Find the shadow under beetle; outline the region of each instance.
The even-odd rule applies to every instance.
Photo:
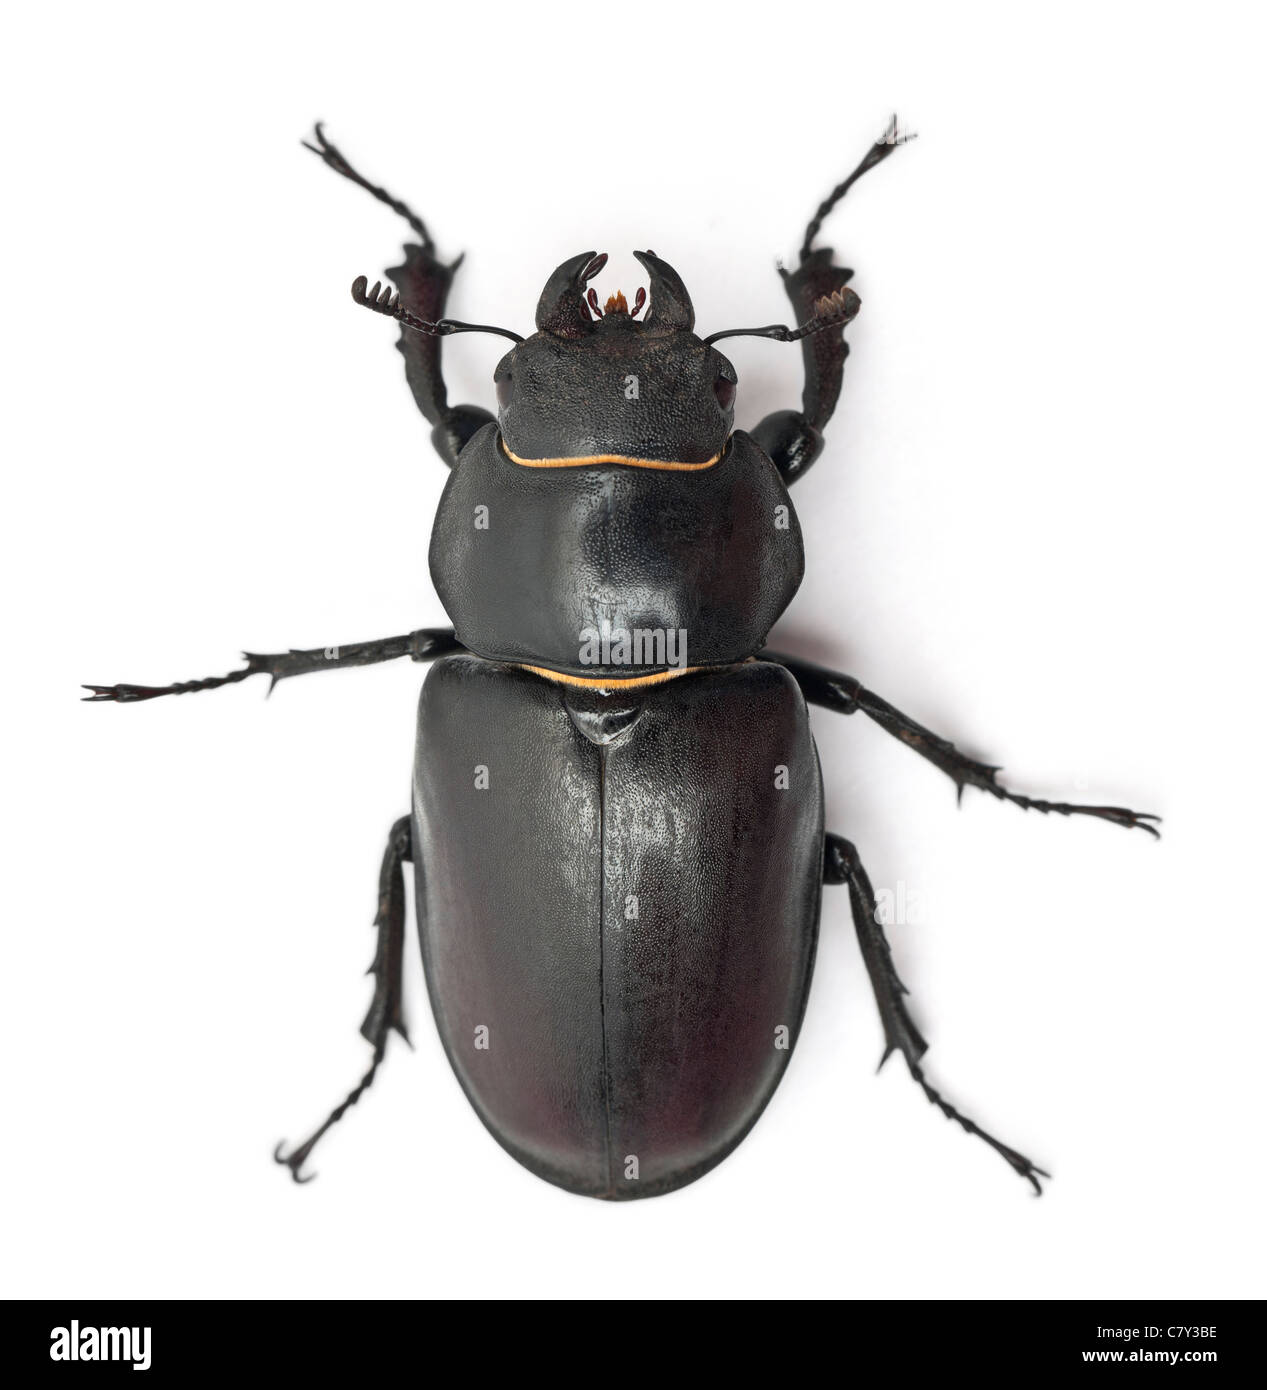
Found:
[[[545,284],[532,337],[442,316],[457,262],[444,265],[421,218],[355,170],[317,126],[309,150],[407,219],[416,237],[390,274],[397,292],[355,281],[355,302],[398,321],[407,382],[451,471],[430,542],[430,573],[453,627],[329,649],[254,656],[230,675],[165,686],[89,686],[91,700],[130,702],[215,688],[261,673],[280,678],[404,657],[433,664],[419,701],[412,813],[394,823],[380,873],[373,1002],[361,1030],[374,1049],[369,1072],[307,1141],[278,1158],[297,1181],[316,1142],[371,1085],[392,1029],[406,1036],[401,1010],[405,901],[403,864],[413,863],[425,975],[440,1036],[467,1097],[496,1139],[532,1172],[575,1193],[618,1199],[660,1195],[697,1179],[726,1157],[754,1124],[782,1076],[803,1015],[813,966],[823,883],[848,885],[855,927],[884,1027],[884,1058],[898,1051],[930,1102],[992,1148],[1040,1193],[1041,1169],[956,1110],[932,1087],[919,1064],[927,1046],[907,1010],[866,873],[852,844],[824,830],[822,782],[805,701],[848,715],[860,711],[964,786],[1037,811],[1086,815],[1157,834],[1150,817],[1122,808],[1035,800],[1004,790],[993,767],[970,759],[849,677],[763,648],[768,633],[803,578],[802,539],[787,490],[819,457],[849,351],[842,332],[861,305],[829,248],[814,247],[822,222],[855,181],[906,141],[893,118],[882,137],[815,212],[793,271],[780,270],[798,324],[695,335],[692,302],[678,273],[650,251],[636,253],[650,280],[631,308],[619,292],[600,307],[590,283],[607,259],[588,251],[563,262]],[[803,345],[803,406],[767,415],[750,434],[733,428],[736,371],[714,344],[745,333]],[[447,402],[439,339],[460,332],[500,333],[515,344],[494,371],[499,413]],[[663,634],[680,635],[686,650],[671,655]]]

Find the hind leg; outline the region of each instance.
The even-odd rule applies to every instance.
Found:
[[[363,177],[325,136],[320,122],[314,127],[315,144],[303,143],[336,172],[365,189],[407,221],[420,242],[405,244],[403,263],[386,271],[397,287],[403,307],[432,323],[442,320],[451,283],[462,257],[447,265],[438,259],[427,225],[405,203]],[[406,377],[420,411],[432,426],[432,443],[446,463],[452,468],[462,447],[478,429],[496,418],[488,411],[475,405],[449,406],[441,363],[441,339],[403,326],[397,346],[405,360]]]
[[[901,1052],[913,1079],[920,1085],[930,1103],[936,1105],[946,1117],[989,1145],[1020,1175],[1031,1183],[1037,1196],[1043,1192],[1038,1178],[1051,1176],[1019,1152],[1002,1143],[950,1105],[928,1081],[919,1062],[928,1047],[906,1009],[903,995],[907,993],[893,966],[890,948],[877,915],[877,906],[871,884],[852,843],[830,833],[824,837],[824,883],[848,885],[855,928],[882,1021],[885,1043],[881,1066],[894,1051]]]
[[[394,1029],[408,1042],[402,1015],[403,951],[406,903],[403,865],[413,859],[411,816],[400,818],[391,829],[380,872],[378,909],[374,924],[377,932],[375,958],[370,970],[376,982],[372,1002],[360,1031],[373,1048],[372,1063],[363,1077],[313,1134],[288,1155],[283,1155],[284,1141],[275,1149],[274,1160],[288,1167],[295,1182],[309,1182],[316,1174],[301,1176],[301,1169],[319,1140],[371,1086],[384,1056],[389,1033]]]

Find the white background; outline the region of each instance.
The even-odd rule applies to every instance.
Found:
[[[978,1297],[1263,1295],[1262,836],[1263,100],[1248,6],[931,7],[903,4],[407,6],[28,7],[4,41],[5,814],[0,1022],[4,1292],[10,1295],[444,1295]],[[545,275],[563,258],[595,245],[614,253],[597,289],[637,288],[633,247],[655,246],[687,279],[703,331],[787,318],[774,264],[895,108],[921,137],[862,182],[827,227],[864,303],[827,452],[794,494],[806,535],[808,575],[776,641],[846,670],[1037,795],[1120,802],[1166,814],[1164,841],[1092,822],[1049,821],[967,794],[871,725],[815,711],[832,827],[856,840],[877,885],[920,894],[922,912],[891,931],[938,1080],[963,1107],[1056,1174],[1041,1202],[993,1155],[932,1112],[896,1063],[874,1078],[881,1038],[842,891],[829,893],[809,1015],[788,1076],[751,1138],[703,1182],[655,1202],[605,1206],[556,1191],[514,1164],[481,1128],[441,1056],[410,941],[409,1009],[418,1051],[396,1047],[373,1092],[317,1152],[318,1183],[299,1190],[269,1159],[278,1138],[300,1139],[361,1072],[376,869],[388,825],[406,811],[418,667],[403,664],[294,681],[266,702],[259,684],[128,708],[77,704],[78,681],[167,682],[230,670],[239,652],[367,639],[446,621],[426,575],[428,529],[445,476],[404,384],[392,329],[350,304],[349,281],[396,262],[403,224],[298,146],[316,116],[352,159],[423,211],[445,253],[468,252],[449,311],[525,329]],[[735,342],[741,426],[798,399],[797,349]],[[451,399],[489,402],[497,339],[446,345]]]

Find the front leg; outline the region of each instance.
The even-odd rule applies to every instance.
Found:
[[[788,487],[799,479],[821,454],[824,446],[823,431],[836,408],[849,349],[841,327],[802,338],[804,381],[801,409],[776,411],[763,418],[750,432],[774,463]],[[853,277],[853,270],[836,264],[832,249],[813,246],[825,219],[858,179],[915,136],[900,129],[895,115],[852,173],[837,185],[818,208],[805,233],[795,270],[779,269],[785,292],[795,308],[798,322],[810,317],[821,298],[840,293]]]
[[[102,701],[133,703],[167,695],[194,693],[237,683],[253,675],[266,674],[270,676],[269,692],[282,679],[318,671],[374,664],[407,656],[416,661],[429,661],[463,648],[451,628],[420,629],[407,635],[339,646],[306,650],[292,650],[284,654],[266,655],[243,653],[248,665],[225,676],[176,683],[161,687],[122,684],[111,686],[84,685],[92,694],[82,698],[90,702]]]
[[[328,139],[320,122],[314,127],[314,143],[302,142],[336,173],[356,184],[404,218],[420,240],[405,245],[403,263],[388,270],[405,309],[430,323],[443,318],[451,283],[463,257],[447,264],[440,260],[427,226],[408,205],[361,175]],[[397,346],[405,361],[406,379],[422,414],[432,427],[432,444],[450,468],[455,466],[461,449],[483,425],[496,419],[490,412],[476,405],[449,405],[441,360],[441,339],[402,325]]]
[[[807,701],[846,715],[861,710],[889,733],[941,769],[955,782],[960,800],[965,786],[974,787],[1027,810],[1064,815],[1087,815],[1130,828],[1140,828],[1159,839],[1161,834],[1148,822],[1159,821],[1160,817],[1119,807],[1085,805],[1036,799],[1011,792],[997,783],[999,768],[968,758],[949,741],[933,733],[866,688],[854,678],[793,657],[767,650],[760,652],[760,658],[784,666],[794,677]]]

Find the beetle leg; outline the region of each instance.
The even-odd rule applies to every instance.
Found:
[[[853,845],[839,836],[826,834],[824,848],[824,883],[848,885],[856,931],[881,1017],[885,1038],[885,1048],[880,1067],[895,1050],[903,1055],[912,1078],[919,1084],[928,1100],[971,1135],[977,1136],[1002,1156],[1015,1171],[1031,1183],[1037,1196],[1043,1194],[1039,1179],[1051,1176],[1017,1151],[999,1141],[948,1103],[928,1081],[919,1063],[928,1046],[908,1013],[902,996],[907,993],[893,966],[891,951],[877,915],[877,905],[870,881]]]
[[[406,903],[403,864],[412,860],[411,816],[401,817],[392,827],[380,870],[378,909],[374,924],[377,932],[375,958],[369,972],[375,977],[373,1000],[360,1031],[373,1048],[372,1064],[357,1085],[311,1136],[288,1155],[283,1155],[284,1141],[278,1144],[274,1154],[275,1161],[288,1167],[296,1183],[310,1182],[316,1174],[301,1176],[301,1170],[318,1141],[370,1087],[382,1061],[390,1031],[394,1029],[409,1043],[402,1015],[403,952]]]
[[[421,242],[405,244],[403,263],[386,271],[396,285],[404,309],[433,324],[442,318],[450,286],[462,256],[449,265],[440,261],[425,223],[403,202],[396,199],[383,188],[368,181],[352,167],[339,150],[325,138],[321,122],[314,129],[315,144],[302,142],[333,170],[363,188],[405,218]],[[479,428],[496,419],[489,411],[474,405],[449,406],[442,372],[440,339],[402,325],[398,348],[405,360],[406,377],[419,409],[432,427],[432,443],[450,468],[456,464],[458,452]]]
[[[766,650],[759,657],[783,666],[793,675],[807,701],[846,715],[861,711],[903,743],[937,766],[954,781],[960,801],[965,787],[973,787],[1024,809],[1067,816],[1086,815],[1129,828],[1141,828],[1158,839],[1161,833],[1149,822],[1160,822],[1158,816],[1121,807],[1091,805],[1035,799],[1009,791],[997,782],[997,773],[1002,769],[968,758],[949,741],[934,734],[866,688],[854,678],[793,657]]]
[[[839,397],[849,345],[844,341],[843,326],[801,339],[805,378],[801,411],[783,410],[765,416],[750,433],[772,459],[787,485],[797,480],[819,456],[823,447],[822,431],[833,413]],[[798,322],[811,317],[816,303],[824,297],[839,293],[854,275],[853,270],[834,264],[832,249],[812,246],[826,217],[860,177],[888,157],[896,149],[915,136],[899,130],[896,114],[853,172],[828,195],[806,229],[796,270],[779,269],[785,291],[795,308]]]
[[[197,692],[237,683],[255,674],[269,674],[271,691],[281,679],[319,671],[379,663],[405,656],[422,663],[463,648],[451,628],[418,630],[408,635],[340,646],[307,650],[293,650],[284,654],[264,655],[243,653],[248,666],[221,677],[212,677],[157,687],[123,684],[111,686],[83,685],[92,694],[81,698],[90,702],[111,701],[121,703],[132,703],[163,696]]]

